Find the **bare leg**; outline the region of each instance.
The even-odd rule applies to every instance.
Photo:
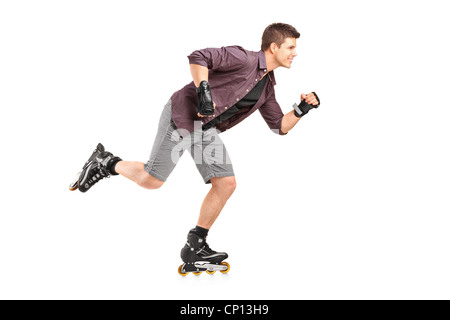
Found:
[[[200,214],[197,225],[206,229],[210,229],[213,224],[222,210],[227,201],[235,190],[236,186],[235,177],[216,177],[211,179],[212,186],[205,198],[200,209]],[[164,182],[152,176],[145,171],[144,167],[144,163],[132,161],[121,161],[116,164],[115,171],[120,174],[147,189],[159,189],[164,183]]]
[[[140,162],[130,161],[121,161],[116,164],[115,169],[116,172],[133,181],[138,184],[138,185],[147,189],[157,189],[161,187],[164,182],[152,176],[145,171],[144,167],[144,163]]]
[[[199,219],[197,225],[201,227],[209,230],[218,216],[222,210],[225,204],[232,194],[236,188],[236,184],[235,177],[216,177],[211,179],[212,188],[206,196],[201,207]]]

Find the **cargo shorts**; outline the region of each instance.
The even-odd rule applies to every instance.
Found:
[[[197,168],[205,183],[210,183],[210,179],[214,177],[219,177],[234,176],[234,173],[232,164],[223,142],[220,138],[218,130],[214,127],[202,131],[201,124],[190,134],[182,138],[175,125],[172,118],[172,112],[171,99],[165,106],[161,115],[155,140],[148,162],[144,166],[146,172],[158,179],[165,182],[173,170],[186,149],[189,151],[195,163]]]

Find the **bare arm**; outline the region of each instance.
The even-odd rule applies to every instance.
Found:
[[[301,118],[296,117],[294,113],[294,110],[291,111],[283,116],[281,126],[281,131],[284,133],[288,133],[298,122]]]
[[[204,81],[208,81],[208,68],[197,64],[190,64],[190,69],[193,80],[196,87],[199,87],[201,81],[206,80]]]
[[[288,133],[298,122],[302,117],[297,117],[294,110],[292,110],[292,111],[284,115],[282,119],[281,127],[281,131],[284,133]],[[318,105],[318,101],[316,99],[315,95],[312,93],[306,95],[302,93],[301,96],[301,100],[307,100],[305,101],[309,104],[315,105]]]

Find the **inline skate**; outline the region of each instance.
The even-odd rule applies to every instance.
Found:
[[[74,191],[78,189],[82,192],[86,192],[95,184],[102,179],[111,175],[118,175],[112,170],[112,166],[122,159],[116,157],[111,153],[106,151],[103,145],[99,143],[96,148],[91,155],[84,165],[81,171],[77,175],[75,180],[69,186],[69,190]]]
[[[209,274],[213,274],[217,271],[224,273],[229,272],[230,266],[228,263],[223,261],[228,257],[228,254],[224,252],[217,252],[211,249],[206,242],[206,239],[196,234],[192,228],[187,237],[187,241],[181,252],[181,257],[184,263],[178,267],[178,273],[182,276],[186,276],[189,272],[193,272],[195,275],[199,275],[204,271]]]

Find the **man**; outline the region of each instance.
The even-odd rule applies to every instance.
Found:
[[[210,183],[211,187],[202,204],[196,227],[189,232],[187,242],[180,253],[184,263],[179,269],[179,273],[183,275],[190,271],[198,272],[205,271],[212,273],[218,270],[226,273],[229,269],[228,264],[221,262],[229,256],[225,253],[212,251],[206,242],[207,233],[237,186],[232,165],[224,145],[218,134],[231,128],[258,110],[270,128],[280,135],[285,135],[297,124],[299,120],[313,108],[318,108],[320,101],[315,93],[301,94],[301,105],[294,104],[294,110],[284,115],[275,98],[274,87],[276,83],[273,71],[279,67],[291,68],[293,60],[297,55],[296,40],[301,36],[293,26],[275,22],[266,28],[262,37],[261,51],[257,52],[249,51],[237,46],[207,49],[195,51],[188,56],[193,82],[173,94],[162,112],[157,134],[149,161],[145,164],[140,162],[124,161],[108,152],[100,144],[86,163],[78,180],[71,188],[75,190],[77,186],[84,193],[105,176],[121,174],[146,189],[157,189],[162,186],[176,165],[180,156],[188,149],[205,183]]]

